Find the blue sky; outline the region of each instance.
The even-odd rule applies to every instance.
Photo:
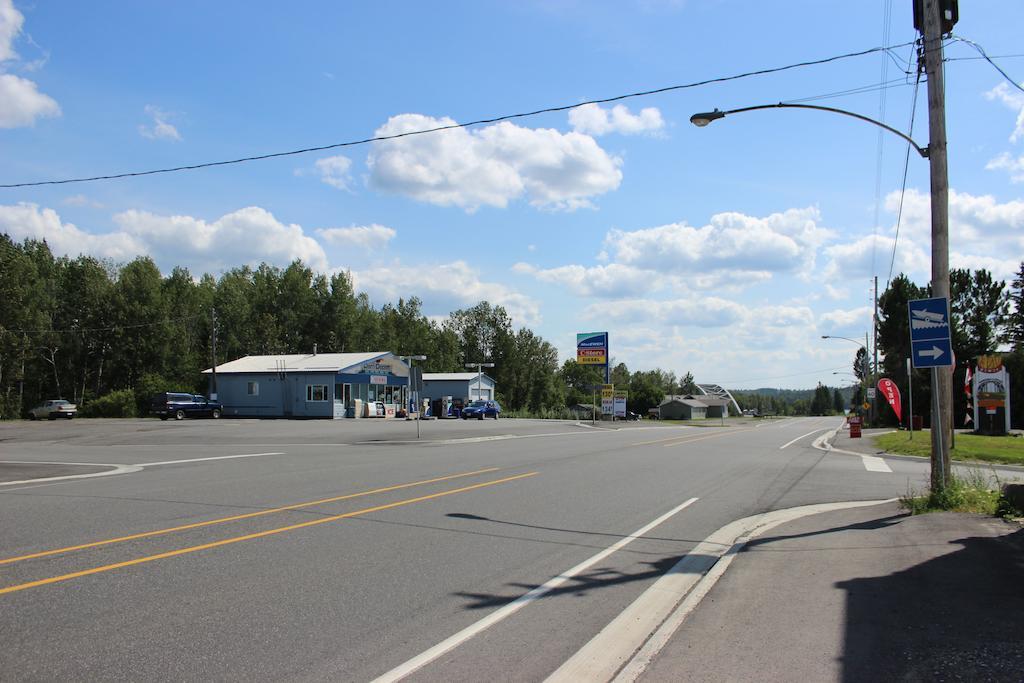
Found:
[[[826,334],[862,339],[870,326],[871,278],[889,279],[906,146],[897,137],[843,116],[792,110],[739,114],[700,130],[688,124],[691,113],[810,98],[866,88],[863,92],[809,102],[856,111],[908,131],[915,88],[904,70],[913,48],[903,48],[789,71],[438,134],[211,169],[91,183],[0,190],[0,229],[16,238],[45,237],[58,254],[88,253],[122,262],[146,253],[166,272],[180,264],[197,274],[264,260],[282,267],[298,256],[319,271],[349,270],[376,305],[416,295],[432,317],[488,298],[573,358],[576,332],[609,330],[613,358],[634,370],[658,367],[737,389],[765,386],[798,388],[849,383],[854,344],[820,339]],[[358,3],[129,2],[65,3],[0,0],[0,184],[145,170],[290,150],[564,105],[910,42],[914,39],[909,0],[855,3],[802,0],[775,3],[741,1]],[[946,68],[952,267],[987,268],[1009,279],[1024,256],[1024,96],[962,41],[946,47]],[[928,164],[914,154],[910,162],[894,268],[923,284],[929,277]],[[977,42],[993,57],[1020,54],[1024,4],[1014,0],[963,3],[955,34]],[[913,136],[927,144],[926,85],[921,82]],[[1018,82],[1024,79],[1024,58],[995,59]]]

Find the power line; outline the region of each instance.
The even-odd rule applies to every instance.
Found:
[[[981,46],[972,41],[962,37],[954,35],[954,39],[967,44],[973,48],[1014,87],[1024,92],[1024,89],[1019,82],[1012,78],[997,64],[989,57]]]
[[[906,149],[903,173],[895,234],[892,249],[889,272],[886,281],[885,289],[887,290],[892,277],[901,224],[909,165],[910,151],[909,143]],[[908,135],[912,135],[916,111],[921,72],[919,71],[915,84]]]
[[[861,86],[849,89],[800,98],[783,100],[784,103],[800,103],[831,99],[852,95],[869,93],[901,87],[906,87],[910,85],[903,77],[899,79],[894,79],[884,82]]]
[[[828,63],[906,46],[913,41],[899,45],[880,47],[782,66],[746,72],[739,74],[608,97],[513,114],[401,133],[280,152],[249,156],[241,158],[150,170],[54,180],[0,184],[0,188],[4,189],[89,182],[169,173],[230,165],[362,145],[454,129],[464,128],[565,111],[591,104],[604,104],[669,92],[695,88],[708,85]]]

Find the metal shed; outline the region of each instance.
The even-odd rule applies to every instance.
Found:
[[[439,399],[448,395],[454,399],[477,400],[491,400],[495,399],[496,381],[486,374],[479,374],[475,372],[463,372],[459,373],[423,373],[424,389],[422,393],[423,398]]]

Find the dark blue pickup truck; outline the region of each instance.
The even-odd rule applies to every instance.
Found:
[[[173,417],[177,420],[181,420],[187,417],[209,417],[215,419],[221,418],[223,407],[219,401],[208,399],[204,396],[187,393],[165,392],[153,395],[150,405],[150,413],[158,416],[163,420]]]

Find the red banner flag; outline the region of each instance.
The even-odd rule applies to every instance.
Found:
[[[879,380],[877,387],[892,408],[897,417],[898,422],[902,421],[901,411],[902,412],[901,396],[900,392],[894,381],[884,378]]]

